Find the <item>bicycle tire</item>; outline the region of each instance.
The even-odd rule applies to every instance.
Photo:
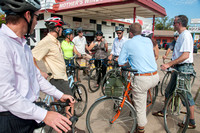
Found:
[[[101,71],[97,69],[99,68],[95,68],[91,70],[90,73],[88,81],[89,90],[92,92],[96,92],[100,87],[100,82],[98,86],[96,86],[97,84],[97,80],[99,76],[100,72]]]
[[[171,73],[169,72],[167,72],[163,78],[161,85],[160,91],[161,89],[161,94],[163,97],[165,93],[165,89],[166,89],[169,82],[171,78]]]
[[[148,90],[147,95],[147,108],[146,111],[147,109],[146,113],[148,115],[151,111],[155,103],[158,93],[158,86],[157,84],[154,88],[150,88],[150,90]]]
[[[75,104],[75,108],[74,106],[75,110],[75,115],[78,117],[82,116],[86,110],[87,106],[88,98],[87,92],[85,86],[81,84],[75,84],[73,88],[73,93],[74,97],[77,102]]]
[[[118,109],[119,105],[122,101],[122,99],[115,97],[109,97],[103,96],[94,103],[92,105],[89,109],[89,110],[86,117],[86,125],[89,132],[90,133],[105,133],[110,132],[108,133],[121,132],[128,132],[133,133],[136,127],[137,121],[136,111],[135,110],[133,106],[129,102],[125,100],[124,105],[119,116],[114,123],[110,124],[111,119],[115,116]]]
[[[116,73],[116,75],[118,71],[119,73],[121,72],[117,70],[116,72],[116,69],[112,69],[108,71],[103,78],[102,82],[101,83],[101,90],[103,95],[105,96],[105,84],[106,82],[112,74]]]
[[[175,94],[171,94],[167,100],[164,109],[164,126],[167,133],[176,133],[178,132],[185,133],[187,129],[189,123],[190,111],[188,101],[182,93],[178,92],[177,91],[175,98],[173,95]],[[184,122],[183,121],[185,122],[185,126],[182,128],[178,126],[178,123]],[[183,104],[184,102],[185,106]],[[174,101],[173,99],[174,97]]]

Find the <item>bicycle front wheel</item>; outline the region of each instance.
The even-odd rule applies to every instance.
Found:
[[[136,112],[133,106],[127,101],[125,101],[123,106],[122,108],[120,107],[122,100],[123,99],[112,97],[103,97],[95,102],[90,108],[87,114],[86,119],[86,123],[89,133],[115,133],[119,132],[122,133],[126,133],[128,132],[133,133],[136,127],[137,121]],[[117,113],[119,116],[112,124],[112,122]],[[118,111],[120,110],[121,111],[119,115]]]
[[[171,73],[167,72],[163,78],[161,85],[160,91],[161,89],[161,95],[164,96],[165,92],[166,87],[167,89],[167,85],[168,85],[171,78]]]
[[[73,88],[73,92],[75,100],[76,100],[75,107],[75,115],[79,117],[83,115],[86,110],[88,99],[87,92],[85,86],[81,84],[77,84],[77,85],[75,84]]]
[[[97,87],[97,82],[100,72],[101,71],[97,68],[95,68],[91,70],[90,73],[88,81],[88,85],[91,92],[95,92],[99,89],[100,85],[100,82],[98,86]]]
[[[167,133],[185,133],[187,129],[187,127],[189,123],[190,112],[189,107],[188,101],[183,95],[183,94],[177,92],[175,96],[173,94],[167,99],[164,110],[164,123],[165,129]],[[185,126],[182,128],[177,125],[180,123],[184,123]]]

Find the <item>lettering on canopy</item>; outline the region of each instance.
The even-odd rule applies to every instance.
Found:
[[[53,5],[53,9],[56,11],[69,9],[81,7],[91,6],[94,5],[106,3],[117,2],[124,1],[126,0],[67,0],[69,1],[63,0],[56,0],[56,4]]]

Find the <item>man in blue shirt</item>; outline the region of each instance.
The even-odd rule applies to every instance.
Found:
[[[115,59],[113,60],[117,61],[122,48],[124,43],[128,40],[127,38],[123,37],[124,27],[120,26],[117,26],[115,30],[118,37],[115,38],[113,42],[112,50],[110,56],[107,58],[110,60]],[[116,61],[115,64],[117,63]]]
[[[153,49],[153,45],[151,39],[144,37],[141,36],[141,32],[142,28],[140,24],[139,23],[135,23],[130,26],[130,30],[129,34],[132,39],[125,42],[120,53],[118,61],[119,65],[123,65],[128,61],[132,68],[138,70],[138,74],[135,74],[135,78],[132,82],[133,92],[133,97],[134,103],[137,113],[138,119],[137,117],[138,123],[138,131],[139,133],[143,133],[144,131],[144,127],[147,123],[146,112],[146,110],[147,92],[149,88],[155,87],[159,81],[159,76],[157,72],[157,66],[154,55]]]

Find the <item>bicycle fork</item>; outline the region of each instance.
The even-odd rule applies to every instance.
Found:
[[[129,96],[128,95],[128,91],[131,90],[130,87],[131,83],[129,82],[127,86],[128,90],[126,90],[122,101],[119,106],[116,114],[113,118],[114,119],[111,119],[110,123],[113,124],[117,119],[120,115],[122,109],[124,105],[126,98],[127,97],[129,101],[131,101]]]

